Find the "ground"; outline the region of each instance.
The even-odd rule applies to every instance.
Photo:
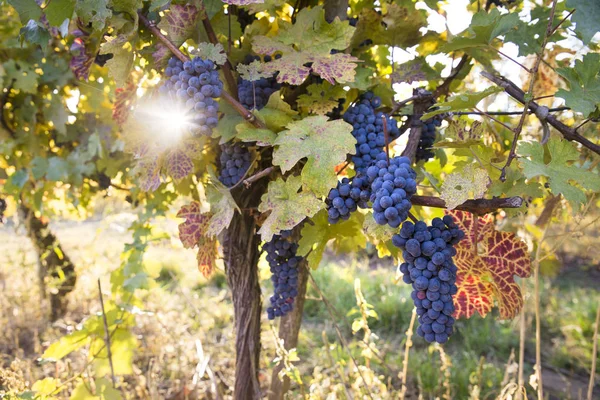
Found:
[[[329,255],[313,276],[335,310],[326,308],[314,288],[309,288],[297,362],[304,386],[294,385],[293,398],[300,398],[303,389],[313,399],[324,399],[334,391],[342,399],[350,392],[356,397],[366,395],[364,385],[351,384],[362,375],[374,398],[392,398],[399,392],[405,341],[412,307],[407,286],[396,281],[395,267],[390,260],[376,261],[367,251],[355,257]],[[223,275],[219,272],[209,279],[204,279],[196,269],[194,251],[183,249],[177,237],[177,220],[172,215],[155,223],[173,239],[157,241],[144,258],[148,271],[157,278],[157,286],[141,294],[144,308],[137,316],[135,332],[141,344],[134,361],[134,374],[125,377],[124,391],[132,398],[172,399],[181,398],[216,398],[229,396],[233,378],[232,302]],[[38,359],[47,346],[66,333],[72,331],[91,313],[100,311],[96,279],[101,278],[104,295],[109,297],[109,272],[119,266],[123,245],[131,239],[127,227],[136,216],[125,210],[115,209],[101,217],[80,222],[66,221],[51,223],[51,227],[76,265],[79,277],[65,318],[50,326],[46,316],[46,303],[41,297],[37,282],[35,253],[22,229],[10,224],[0,229],[0,315],[0,366],[7,368],[12,364],[26,383],[48,376],[66,379],[85,372],[86,351],[77,352],[57,363],[39,365]],[[479,317],[457,323],[458,332],[445,347],[428,346],[416,336],[410,352],[408,371],[409,384],[408,399],[420,392],[426,398],[440,397],[449,391],[451,398],[495,398],[515,381],[519,344],[519,321],[498,321],[491,315],[484,319]],[[546,272],[542,282],[542,350],[544,386],[552,398],[585,398],[589,378],[595,310],[600,298],[597,288],[600,271],[574,259],[563,258],[563,265]],[[378,314],[378,319],[369,319],[371,351],[366,351],[363,333],[353,335],[350,326],[361,314],[350,312],[356,308],[355,281],[361,280],[362,293]],[[271,367],[276,356],[274,330],[264,314],[261,384],[268,389]],[[526,320],[526,382],[531,374],[535,356],[533,309],[531,304],[532,282],[528,282]],[[261,275],[266,299],[270,290],[267,270],[263,264]],[[336,324],[344,340],[342,345],[336,331]],[[359,366],[358,374],[350,353]],[[595,398],[600,398],[600,390],[597,386]]]

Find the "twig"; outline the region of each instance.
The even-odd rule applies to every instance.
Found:
[[[395,113],[401,108],[405,105],[412,101],[413,101],[419,97],[415,95],[394,104],[394,106],[391,111],[390,114],[394,114]]]
[[[498,49],[490,45],[491,46],[487,46],[499,54],[503,56],[516,64],[522,68],[529,73],[533,72],[528,68],[522,64],[504,53]]]
[[[523,198],[516,196],[514,197],[486,199],[468,200],[454,209],[470,212],[474,214],[486,214],[504,208],[520,208],[523,204]],[[447,208],[444,200],[440,198],[429,196],[418,196],[416,195],[411,197],[411,203],[414,205],[425,206],[439,208]]]
[[[456,116],[473,115],[485,115],[502,116],[521,115],[526,110],[521,110],[517,111],[462,111],[447,113],[450,115]],[[569,107],[561,106],[563,107],[550,108],[547,112],[559,112],[569,110],[571,109]],[[413,114],[401,114],[397,113],[392,116],[409,116]]]
[[[429,92],[421,88],[414,89],[413,95],[418,97],[414,101],[413,108],[414,114],[414,118],[417,118],[417,121],[412,121],[409,137],[405,148],[401,155],[408,157],[412,162],[415,158],[422,131],[423,123],[419,120],[423,114],[433,103],[433,97]]]
[[[276,169],[276,167],[272,166],[271,166],[251,176],[243,181],[244,184],[246,188],[249,188],[252,184],[254,182],[262,178],[263,177],[268,175]]]
[[[559,27],[577,10],[575,9],[574,9],[568,13],[552,30],[549,36],[552,36]]]
[[[558,0],[553,0],[546,31],[542,43],[541,47],[537,55],[533,68],[529,71],[531,75],[527,95],[525,98],[524,108],[527,110],[532,102],[534,85],[540,63],[543,58],[543,54],[549,38],[551,36],[555,11]],[[499,179],[503,182],[506,180],[506,172],[516,155],[516,150],[519,137],[520,137],[527,113],[523,113],[517,126],[514,130],[514,136],[510,151],[505,164],[503,168]]]
[[[350,164],[350,162],[348,161],[346,161],[344,165],[337,173],[338,177]]]
[[[594,152],[600,155],[600,145],[594,143],[578,133],[572,128],[562,123],[554,115],[547,115],[544,119],[553,127],[561,133],[566,140],[577,142]],[[517,86],[512,82],[503,77],[494,75],[485,71],[480,74],[505,90],[505,92],[518,101],[523,104],[527,103],[525,99],[525,93]],[[528,108],[535,113],[541,106],[532,101],[528,103]]]
[[[591,121],[591,119],[587,119],[585,120],[574,129],[576,131],[580,128],[586,124]]]
[[[139,11],[138,12],[139,18],[146,27],[180,60],[184,62],[189,61],[189,58],[163,34],[153,21],[151,21]],[[222,91],[221,98],[226,101],[248,122],[258,128],[266,128],[266,125],[258,119],[228,92],[226,91]],[[225,74],[227,63],[222,67],[227,80],[227,74]],[[231,88],[228,81],[228,86]]]
[[[599,303],[597,310],[595,324],[593,340],[592,364],[591,368],[590,377],[587,395],[587,400],[592,400],[594,386],[594,382],[596,373],[597,352],[598,348],[598,336],[600,321],[600,305]]]
[[[112,357],[111,346],[111,335],[109,329],[108,322],[106,316],[102,293],[101,282],[98,278],[97,282],[99,293],[99,298],[101,306],[102,311],[102,315],[105,333],[106,338],[105,339],[108,359],[111,372],[111,376],[113,388],[116,388],[116,380],[113,363]]]
[[[404,400],[406,393],[407,387],[406,382],[407,384],[408,364],[410,347],[412,347],[412,337],[415,323],[416,319],[416,309],[413,308],[412,314],[408,330],[406,332],[406,337],[405,350],[403,362],[403,369],[401,382],[402,382],[400,397],[399,395],[400,400]]]
[[[485,116],[497,123],[501,125],[510,131],[514,130],[511,127],[499,120],[487,113],[487,112],[480,110],[476,107],[475,108],[480,114],[481,115]]]
[[[441,85],[437,87],[433,94],[435,98],[439,97],[442,95],[448,95],[449,90],[450,86],[453,81],[458,75],[465,65],[467,65],[470,59],[469,55],[465,54],[462,57],[458,65],[454,69],[448,77],[443,81]]]

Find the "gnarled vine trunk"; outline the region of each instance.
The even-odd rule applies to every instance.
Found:
[[[77,277],[74,264],[65,253],[57,238],[51,231],[47,223],[36,216],[34,212],[22,203],[19,207],[20,216],[26,228],[27,233],[35,248],[38,255],[38,275],[41,293],[43,297],[46,297],[47,288],[46,279],[52,279],[52,289],[49,294],[50,296],[50,317],[53,322],[63,316],[66,311],[67,303],[66,295],[74,289]]]
[[[297,347],[298,343],[299,332],[301,327],[303,313],[303,309],[306,296],[308,277],[308,263],[305,258],[299,265],[298,284],[298,293],[293,310],[281,318],[279,328],[279,338],[283,339],[285,349],[289,350]],[[289,377],[285,376],[281,380],[278,375],[284,366],[280,363],[273,369],[271,384],[268,398],[271,400],[279,400],[283,399],[285,394],[290,388],[290,381]]]
[[[232,293],[234,310],[236,350],[236,357],[234,399],[239,400],[253,400],[261,398],[258,376],[259,367],[261,323],[261,292],[257,266],[260,250],[261,239],[257,233],[257,225],[253,216],[245,210],[251,209],[257,206],[266,187],[259,182],[235,198],[238,205],[242,210],[242,214],[236,213],[228,229],[223,233],[222,241],[227,280]]]

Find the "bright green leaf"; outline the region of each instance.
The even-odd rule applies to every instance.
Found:
[[[473,92],[467,92],[451,97],[447,102],[437,103],[433,106],[436,109],[425,114],[421,117],[422,122],[433,117],[433,116],[447,112],[456,111],[460,111],[475,108],[481,100],[493,94],[498,93],[503,91],[503,89],[496,86],[488,88],[481,92],[471,93]]]
[[[519,18],[517,13],[510,13],[501,15],[497,9],[493,9],[491,12],[481,11],[474,15],[470,25],[467,29],[448,42],[441,50],[448,53],[457,50],[475,47],[486,47],[492,43],[493,39],[501,35],[505,35],[517,26],[520,22]]]
[[[574,68],[563,68],[557,69],[557,72],[567,80],[569,84],[570,90],[559,89],[555,96],[565,99],[566,105],[576,111],[583,113],[586,117],[593,113],[600,104],[600,54],[596,53],[589,53],[584,56],[582,61],[576,60]]]
[[[6,0],[18,12],[21,22],[24,26],[26,24],[31,20],[38,21],[41,16],[42,12],[40,7],[35,0]]]
[[[70,19],[72,18],[75,7],[76,0],[51,0],[48,4],[44,11],[47,18],[51,26],[60,26],[66,19]]]

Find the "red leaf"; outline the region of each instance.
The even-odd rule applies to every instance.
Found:
[[[477,311],[482,317],[490,312],[495,301],[499,307],[500,317],[504,319],[514,318],[522,308],[523,300],[519,285],[514,280],[515,275],[525,279],[531,275],[531,262],[526,244],[513,233],[496,231],[492,217],[488,215],[477,220],[473,214],[454,210],[447,213],[453,216],[454,220],[465,233],[466,237],[456,246],[457,254],[454,260],[458,268],[457,280],[458,292],[455,297],[456,318],[464,317],[469,318]]]
[[[136,97],[137,86],[131,81],[128,81],[126,85],[122,88],[117,88],[115,91],[115,102],[113,106],[113,110],[112,115],[114,121],[120,126],[124,124],[127,120],[130,114],[132,105]]]
[[[211,216],[209,213],[202,214],[199,202],[194,201],[188,205],[183,206],[176,216],[187,220],[179,225],[179,236],[181,241],[185,248],[191,248],[198,246],[197,260],[199,269],[202,274],[207,277],[212,273],[215,267],[215,261],[217,257],[217,240],[213,237],[206,237],[205,234],[207,230]]]

